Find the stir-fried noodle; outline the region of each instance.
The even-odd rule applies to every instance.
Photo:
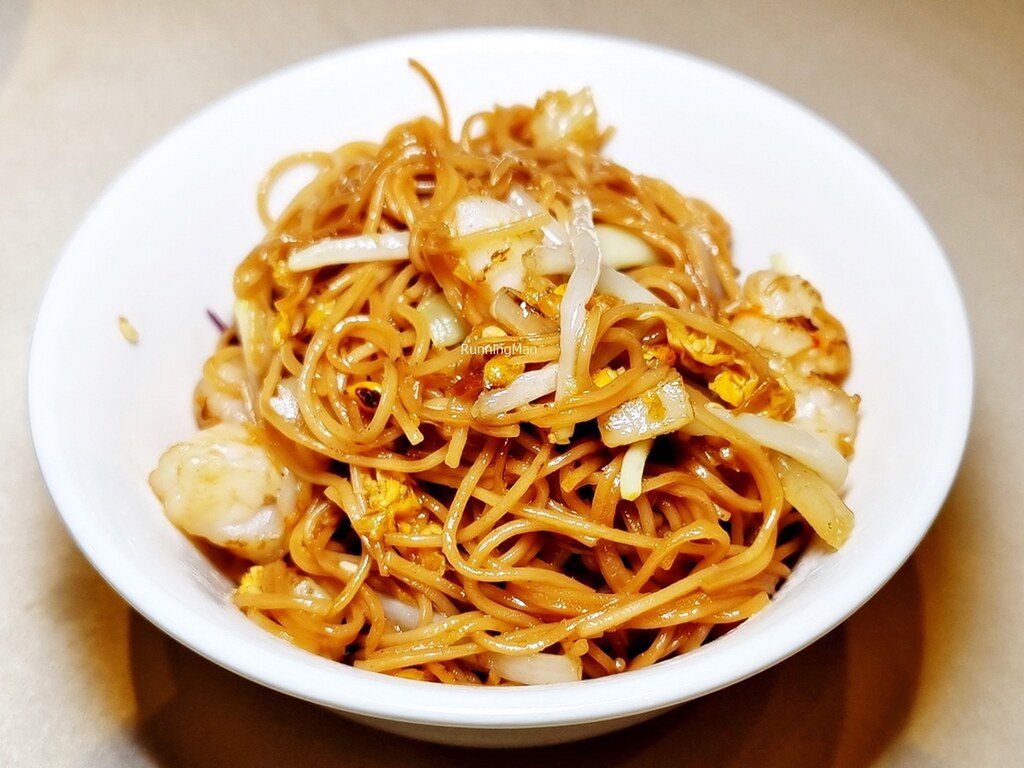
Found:
[[[764,270],[740,283],[731,260],[729,226],[714,209],[658,180],[628,171],[600,153],[605,140],[589,92],[545,94],[534,106],[497,107],[469,118],[454,138],[447,123],[424,117],[396,126],[380,144],[360,142],[286,158],[272,169],[258,194],[267,234],[237,268],[235,321],[206,365],[195,398],[200,435],[169,450],[150,479],[170,518],[185,531],[232,553],[237,603],[256,623],[303,648],[366,669],[445,683],[539,683],[601,676],[648,665],[696,647],[763,608],[816,536],[837,548],[849,533],[853,518],[838,497],[856,428],[857,400],[838,388],[850,365],[845,332],[809,284],[795,276]],[[267,196],[276,179],[296,165],[315,166],[317,176],[277,216],[268,211]]]

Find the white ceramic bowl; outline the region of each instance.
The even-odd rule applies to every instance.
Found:
[[[756,673],[801,649],[844,620],[886,582],[915,548],[933,520],[952,482],[965,442],[971,401],[972,367],[965,317],[957,289],[939,246],[909,200],[869,157],[821,120],[765,87],[697,59],[640,44],[579,34],[522,30],[475,30],[396,39],[344,51],[304,63],[240,91],[191,119],[139,159],[98,202],[62,255],[39,314],[30,363],[30,416],[38,457],[54,501],[75,540],[94,566],[132,606],[180,642],[242,676],[392,731],[441,742],[494,745],[554,743],[618,728]],[[736,260],[745,271],[765,266],[774,252],[815,283],[849,331],[856,364],[848,386],[863,396],[862,425],[846,497],[858,518],[853,536],[840,552],[808,554],[770,607],[731,633],[684,657],[609,679],[531,688],[484,689],[420,683],[352,669],[298,650],[260,630],[230,604],[230,585],[167,520],[147,484],[147,475],[166,446],[192,433],[191,391],[216,337],[206,308],[229,314],[232,269],[261,235],[253,204],[256,182],[274,160],[296,150],[332,147],[357,138],[376,139],[401,119],[438,112],[427,88],[405,63],[411,55],[426,64],[441,83],[456,119],[499,102],[532,101],[546,89],[592,86],[603,121],[618,128],[608,153],[632,169],[659,176],[713,203],[734,226]],[[141,334],[134,347],[119,335],[117,317],[128,317]]]

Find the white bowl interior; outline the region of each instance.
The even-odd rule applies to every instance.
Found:
[[[131,604],[168,633],[207,657],[261,683],[342,711],[427,726],[420,736],[450,740],[443,728],[505,729],[606,723],[669,706],[740,680],[790,655],[834,627],[873,594],[907,558],[934,519],[955,473],[965,440],[971,401],[971,357],[963,305],[940,248],[910,201],[870,158],[818,118],[760,85],[699,60],[635,43],[561,32],[475,30],[386,41],[316,59],[246,88],[190,120],[137,161],[95,206],[59,261],[39,315],[30,365],[30,412],[37,453],[55,503],[83,553]],[[773,604],[739,629],[690,655],[616,678],[540,689],[472,690],[403,681],[339,666],[288,646],[253,626],[229,602],[230,585],[165,518],[145,479],[164,448],[192,433],[191,391],[217,334],[205,310],[229,314],[232,269],[261,235],[254,205],[256,183],[273,161],[291,152],[379,136],[401,119],[438,112],[429,91],[405,63],[416,56],[437,76],[456,120],[499,102],[530,101],[547,89],[592,87],[603,121],[617,128],[608,154],[633,169],[661,177],[715,205],[733,226],[736,260],[745,271],[765,267],[774,252],[817,285],[849,331],[855,362],[849,387],[863,396],[861,429],[846,498],[857,514],[856,531],[841,552],[808,554]],[[140,342],[131,346],[119,335],[117,317],[124,315],[139,329]]]

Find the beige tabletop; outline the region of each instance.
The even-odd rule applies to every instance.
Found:
[[[1024,749],[1024,517],[1024,461],[1016,429],[1024,429],[1024,360],[1014,336],[1024,319],[1024,65],[1024,7],[1019,0],[724,2],[560,2],[556,0],[438,3],[421,0],[234,3],[227,0],[161,0],[148,3],[107,0],[0,0],[0,357],[5,367],[0,394],[0,766],[293,766],[590,765],[1002,766],[1018,764]],[[429,29],[508,24],[580,28],[642,39],[703,56],[768,83],[829,119],[884,164],[924,213],[946,249],[963,289],[972,324],[977,370],[973,428],[959,477],[934,528],[908,563],[859,613],[807,650],[761,675],[628,731],[576,745],[501,754],[462,751],[386,737],[238,678],[170,640],[127,606],[77,552],[52,506],[34,460],[26,415],[24,381],[32,321],[51,266],[90,204],[137,153],[194,111],[257,76],[319,53],[370,39]]]

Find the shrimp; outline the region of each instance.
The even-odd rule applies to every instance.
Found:
[[[254,422],[254,413],[247,369],[239,346],[228,346],[218,350],[207,360],[202,377],[194,392],[194,408],[199,427],[207,427],[222,422]]]
[[[765,270],[750,274],[743,287],[741,302],[729,317],[730,328],[769,356],[771,367],[793,392],[796,411],[789,422],[809,433],[821,437],[846,456],[851,455],[856,432],[860,397],[843,392],[839,384],[849,371],[851,360],[846,332],[840,321],[825,309],[821,294],[808,282],[799,276]]]
[[[751,274],[744,283],[741,304],[730,316],[730,328],[762,350],[773,352],[787,359],[799,375],[819,375],[838,383],[849,373],[851,358],[845,330],[839,320],[825,309],[821,294],[808,282],[799,276],[782,274],[771,270],[763,270]]]
[[[188,441],[174,445],[163,454],[156,469],[149,476],[150,485],[163,504],[167,517],[177,526],[189,534],[202,538],[256,563],[270,562],[284,555],[291,530],[297,522],[300,490],[294,475],[286,469],[278,468],[258,441],[253,427],[247,423],[225,422],[203,429]]]
[[[819,436],[832,445],[845,457],[851,456],[858,425],[859,396],[848,394],[831,380],[819,375],[801,375],[790,366],[782,366],[782,377],[794,394],[795,413],[789,422],[811,434]]]

